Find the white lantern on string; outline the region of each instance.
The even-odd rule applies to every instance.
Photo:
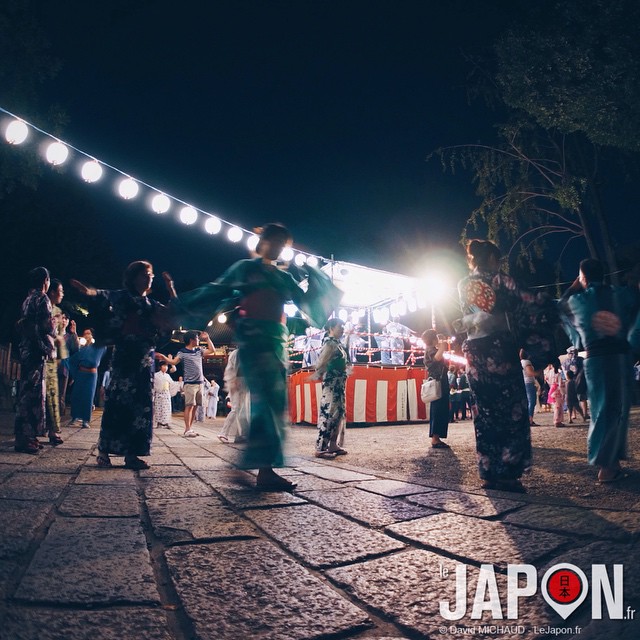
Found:
[[[210,216],[206,221],[204,227],[206,232],[212,235],[219,233],[222,227],[222,223],[218,218],[214,216]]]
[[[197,211],[193,207],[189,206],[184,206],[181,210],[179,215],[180,219],[184,224],[189,225],[193,224],[197,221],[198,215]]]
[[[294,262],[297,266],[302,267],[307,261],[307,257],[303,254],[299,253],[295,255]]]
[[[233,226],[228,230],[227,234],[227,238],[232,242],[236,243],[242,240],[243,235],[243,231],[237,226]]]
[[[167,212],[170,208],[171,204],[170,200],[165,194],[159,193],[153,197],[151,202],[151,206],[154,212],[158,214],[163,214]]]
[[[29,130],[26,124],[20,120],[13,120],[7,127],[5,133],[5,138],[9,144],[20,144],[25,141],[28,136]]]
[[[47,147],[46,154],[46,158],[48,162],[55,166],[63,164],[67,160],[69,153],[69,149],[62,143],[57,141],[52,143]]]
[[[227,316],[224,314],[219,314],[217,318],[218,323],[223,324],[225,324],[227,321]]]
[[[259,237],[257,235],[253,234],[248,238],[247,242],[247,246],[250,251],[255,252],[257,245],[259,241]]]
[[[289,262],[293,259],[294,255],[294,252],[292,248],[288,246],[287,246],[282,249],[280,256],[280,259],[285,262]]]
[[[318,258],[315,256],[309,256],[306,261],[308,265],[313,267],[317,267],[319,262],[318,263]]]
[[[83,164],[81,171],[81,175],[84,180],[89,183],[93,183],[99,180],[102,176],[103,170],[101,165],[95,160],[89,160]]]
[[[348,322],[348,311],[345,309],[340,309],[338,313],[338,318],[344,322]]]
[[[123,198],[127,200],[135,198],[137,196],[139,189],[138,183],[134,180],[130,178],[124,178],[120,183],[118,187],[119,195]]]

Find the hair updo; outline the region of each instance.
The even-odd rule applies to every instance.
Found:
[[[470,266],[483,270],[488,270],[492,257],[499,262],[501,255],[500,251],[496,245],[491,241],[474,239],[469,241],[467,245],[467,258]]]

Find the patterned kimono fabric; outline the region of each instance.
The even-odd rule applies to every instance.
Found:
[[[60,427],[61,422],[59,389],[58,380],[58,374],[59,360],[53,359],[45,361],[45,381],[46,399],[45,403],[46,419],[46,424],[48,435],[53,437],[61,432]]]
[[[338,340],[330,336],[326,338],[319,362],[323,363],[328,356],[325,372],[318,371],[322,376],[322,390],[318,420],[318,435],[316,443],[316,452],[328,452],[331,442],[341,448],[343,443],[346,424],[346,393],[347,365],[349,361],[348,353]]]
[[[14,429],[16,446],[24,446],[28,441],[45,434],[45,360],[53,358],[54,348],[54,332],[52,320],[52,306],[48,297],[40,291],[32,290],[23,302],[20,326],[21,339],[19,345],[21,368],[20,387]]]
[[[148,456],[150,452],[153,422],[153,382],[154,354],[157,331],[151,321],[152,314],[161,304],[149,298],[135,295],[126,290],[98,290],[98,296],[102,296],[113,309],[113,317],[109,323],[115,338],[115,346],[112,364],[112,376],[107,392],[98,445],[99,452],[123,456]]]
[[[97,370],[107,347],[97,347],[92,344],[80,348],[70,359],[70,365],[73,381],[71,392],[71,418],[89,422],[91,419],[98,376]]]
[[[584,361],[584,370],[587,386],[591,417],[587,440],[588,460],[589,464],[607,467],[614,467],[619,460],[626,459],[627,434],[633,384],[633,362],[627,335],[633,340],[633,332],[629,335],[629,329],[634,321],[637,308],[635,294],[628,290],[600,284],[590,284],[586,290],[570,297],[568,303],[572,316],[573,324],[566,327],[575,347],[586,347],[587,355]],[[621,320],[621,329],[616,337],[605,338],[594,331],[590,321],[596,311],[603,309],[613,311]]]
[[[517,481],[531,465],[531,446],[527,399],[517,345],[513,335],[507,328],[506,313],[514,310],[522,302],[533,302],[533,296],[519,290],[512,278],[500,273],[488,273],[475,270],[459,283],[461,305],[470,329],[461,349],[467,360],[468,380],[475,400],[474,425],[480,479],[487,481]]]

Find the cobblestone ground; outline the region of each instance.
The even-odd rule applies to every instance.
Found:
[[[431,450],[425,424],[348,429],[346,447],[350,453],[329,462],[312,457],[316,429],[302,425],[291,428],[288,466],[281,472],[298,483],[295,493],[259,493],[242,483],[234,471],[241,447],[218,442],[219,419],[198,426],[200,437],[184,440],[178,415],[170,428],[156,431],[150,470],[135,472],[122,468],[123,459],[114,458],[115,469],[97,469],[94,457],[100,417],[97,411],[90,429],[63,428],[64,444],[54,449],[47,445],[38,456],[14,453],[11,432],[12,414],[0,414],[0,638],[10,640],[91,639],[208,640],[374,638],[392,640],[474,635],[495,638],[547,637],[636,640],[640,635],[640,544],[639,410],[633,409],[627,480],[600,487],[585,460],[586,427],[580,423],[563,429],[552,428],[550,416],[539,415],[533,433],[535,467],[525,479],[528,495],[480,490],[475,467],[473,427],[470,421],[450,425],[449,450]],[[577,567],[568,597],[553,590],[568,574],[549,578],[548,589],[563,604],[578,599],[574,612],[547,604],[540,591],[544,575],[561,562]],[[530,564],[528,572],[509,582],[509,565]],[[593,564],[605,565],[604,589],[592,579]],[[580,587],[580,570],[592,588]]]

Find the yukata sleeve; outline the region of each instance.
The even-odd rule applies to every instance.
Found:
[[[298,301],[293,300],[309,318],[314,326],[319,327],[323,326],[333,311],[339,304],[343,296],[343,292],[331,282],[330,278],[323,272],[310,266],[308,268],[308,288],[306,292],[301,291],[291,276],[292,283],[297,290]]]
[[[329,340],[323,347],[318,359],[315,373],[310,377],[313,379],[322,379],[328,370],[330,362],[334,357],[337,349],[337,345]]]

